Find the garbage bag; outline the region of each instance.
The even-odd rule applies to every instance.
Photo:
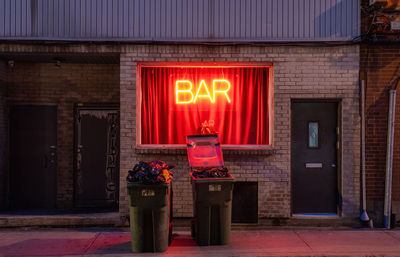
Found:
[[[224,177],[228,177],[229,175],[228,169],[225,167],[217,167],[219,168],[211,167],[199,167],[201,168],[194,169],[192,173],[193,177],[198,178],[213,178]]]
[[[135,165],[132,169],[128,171],[128,175],[126,179],[129,182],[136,182],[146,184],[155,184],[164,183],[170,181],[173,177],[173,172],[170,170],[176,166],[174,165],[169,166],[164,162],[159,160],[155,160],[157,161],[147,162],[141,161]]]

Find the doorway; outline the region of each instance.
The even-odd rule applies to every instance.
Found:
[[[337,155],[339,145],[338,140],[339,129],[338,126],[338,102],[304,102],[292,102],[292,144],[291,155],[292,177],[292,212],[295,214],[337,214],[338,210]]]
[[[51,105],[14,104],[10,106],[10,121],[9,126],[10,140],[10,205],[11,209],[21,210],[44,209],[56,209],[57,173],[57,105]]]
[[[75,107],[75,207],[81,208],[117,208],[119,195],[119,107],[114,105],[81,105]]]

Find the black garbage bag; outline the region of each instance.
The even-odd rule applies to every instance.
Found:
[[[173,177],[173,172],[170,170],[176,166],[174,165],[168,166],[165,162],[158,160],[157,161],[147,162],[141,161],[134,166],[133,169],[128,171],[128,175],[126,179],[129,182],[136,182],[144,184],[155,184],[164,183],[170,181]]]
[[[225,167],[217,167],[219,168],[213,167],[202,167],[195,169],[192,173],[193,177],[198,178],[213,178],[224,177],[228,177],[229,175],[228,169]]]

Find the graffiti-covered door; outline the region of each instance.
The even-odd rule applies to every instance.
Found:
[[[78,107],[76,109],[75,122],[76,126],[75,135],[75,207],[93,207],[106,208],[118,206],[119,186],[119,110],[116,108],[92,108]]]

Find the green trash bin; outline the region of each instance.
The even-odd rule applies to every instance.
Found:
[[[192,221],[192,235],[199,246],[214,245],[225,245],[230,243],[232,203],[232,196],[234,177],[228,174],[228,177],[208,178],[195,178],[190,172],[193,196],[194,218]],[[196,135],[187,137],[187,141],[189,164],[192,169],[198,167],[222,167],[223,163],[222,152],[220,146],[219,140],[217,135]]]
[[[171,225],[171,182],[164,183],[160,184],[150,185],[132,182],[128,182],[127,186],[129,197],[130,221],[131,238],[132,252],[162,252],[166,251],[171,241],[172,228]]]

